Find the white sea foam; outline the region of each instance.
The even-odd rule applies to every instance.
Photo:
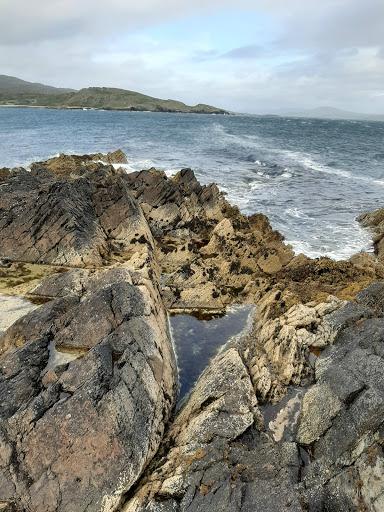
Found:
[[[311,241],[300,239],[287,239],[286,242],[292,246],[296,254],[302,253],[311,258],[315,258],[327,256],[335,260],[344,260],[349,258],[353,255],[360,252],[373,252],[373,246],[370,233],[366,230],[362,229],[357,222],[352,222],[350,226],[345,228],[341,238],[340,237],[342,229],[334,225],[334,230],[335,242],[339,239],[343,240],[343,245],[339,244],[332,244],[330,239],[329,244],[320,247],[312,243],[314,239],[319,238],[315,236],[312,237]],[[319,247],[316,249],[313,247]]]
[[[292,208],[287,208],[285,211],[286,214],[292,217],[297,218],[308,218],[308,217],[304,212],[300,210],[296,207]]]
[[[347,179],[359,181],[363,181],[369,183],[376,184],[384,186],[384,181],[374,179],[374,178],[366,176],[356,175],[349,171],[342,169],[338,168],[330,167],[325,164],[316,161],[305,153],[296,152],[287,150],[279,150],[278,152],[285,154],[286,156],[306,169],[312,171],[324,173],[341,177]]]

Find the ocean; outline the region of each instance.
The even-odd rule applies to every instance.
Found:
[[[0,167],[28,166],[30,162],[47,158],[60,153],[78,153],[105,152],[120,148],[126,152],[129,160],[127,171],[156,167],[172,174],[184,167],[192,167],[201,183],[215,182],[245,214],[261,212],[268,216],[273,227],[281,232],[297,253],[301,252],[312,257],[326,255],[335,259],[344,259],[361,250],[371,250],[371,234],[360,228],[355,219],[361,213],[384,205],[384,122],[306,119],[241,115],[234,116],[133,112],[0,108]]]

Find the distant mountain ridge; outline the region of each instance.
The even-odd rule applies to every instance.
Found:
[[[222,114],[228,114],[225,110],[208,105],[200,104],[193,106],[189,106],[182,102],[169,99],[165,100],[153,97],[136,92],[123,89],[104,87],[91,87],[77,90],[57,88],[38,83],[27,82],[18,78],[0,74],[0,105],[61,108],[82,108],[112,110],[167,112]]]
[[[317,107],[317,108],[300,111],[296,111],[292,110],[283,112],[281,115],[291,117],[303,117],[308,118],[329,119],[352,120],[363,120],[384,121],[384,115],[374,114],[370,114],[358,113],[350,111],[340,109],[332,107]]]

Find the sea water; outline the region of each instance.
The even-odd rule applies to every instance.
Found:
[[[199,180],[204,183],[215,182],[245,214],[260,212],[267,214],[273,227],[279,230],[296,251],[312,257],[326,255],[336,259],[347,258],[358,251],[370,249],[371,238],[368,232],[360,228],[355,219],[361,213],[384,205],[384,122],[306,119],[266,116],[238,115],[230,116],[133,112],[0,108],[0,166],[27,166],[32,161],[49,157],[59,153],[85,153],[123,149],[129,158],[128,172],[155,166],[171,174],[184,167],[193,168]]]

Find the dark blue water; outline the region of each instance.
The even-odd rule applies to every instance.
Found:
[[[79,153],[111,150],[120,147],[127,153],[131,164],[128,169],[139,169],[154,166],[173,172],[183,167],[193,167],[202,183],[216,181],[232,201],[246,213],[263,212],[269,216],[273,226],[281,231],[297,250],[312,256],[325,254],[337,258],[346,257],[370,245],[370,235],[361,230],[354,218],[363,211],[384,205],[384,123],[246,116],[220,116],[97,111],[71,111],[0,108],[0,167],[21,165],[62,152],[75,152]]]
[[[174,315],[170,317],[170,322],[178,361],[180,389],[179,398],[182,399],[192,388],[199,376],[207,365],[210,359],[216,355],[219,349],[233,337],[239,335],[247,329],[251,314],[254,310],[253,306],[246,305],[238,306],[229,307],[225,316],[204,320],[198,319],[191,315],[183,314]]]

